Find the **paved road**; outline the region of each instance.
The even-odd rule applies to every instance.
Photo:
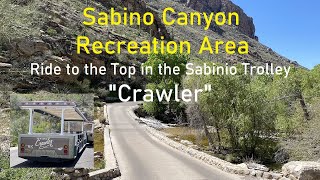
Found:
[[[61,163],[57,163],[37,162],[31,161],[18,157],[18,149],[16,148],[10,148],[10,167],[18,168],[29,167],[67,167],[86,168],[93,168],[94,166],[94,152],[93,147],[89,146],[87,146],[84,150],[78,157],[78,158],[72,161],[65,162]]]
[[[151,137],[142,129],[143,127],[138,123],[127,113],[130,106],[134,105],[134,103],[120,103],[116,104],[108,105],[108,112],[110,123],[111,135],[111,139],[117,160],[118,160],[122,180],[171,180],[169,179],[178,180],[231,180],[240,179],[239,176],[229,174],[204,163],[181,152],[163,143],[158,141]]]

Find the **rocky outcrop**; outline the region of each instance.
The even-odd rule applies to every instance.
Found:
[[[79,168],[81,169],[69,168],[55,168],[50,175],[52,178],[56,178],[66,180],[77,179],[88,180],[89,178],[89,170],[87,169]]]
[[[128,7],[128,10],[134,12],[138,12],[141,14],[143,14],[147,12],[150,12],[156,15],[153,17],[155,17],[154,24],[150,26],[149,26],[142,27],[148,30],[149,30],[150,35],[156,37],[160,39],[161,35],[162,36],[166,39],[170,39],[170,35],[167,31],[166,27],[165,26],[161,21],[161,20],[157,15],[156,17],[157,12],[153,11],[152,9],[148,8],[145,2],[144,1],[128,0],[122,0],[124,7]]]
[[[28,56],[34,55],[36,53],[43,53],[48,50],[49,50],[47,44],[41,40],[39,39],[21,39],[23,40],[19,40],[15,45],[16,45],[16,50],[21,54]]]
[[[74,65],[76,61],[73,62],[72,60],[67,57],[62,57],[51,55],[52,56],[47,56],[46,59],[43,64],[46,66],[49,66],[51,63],[53,67],[57,66],[61,67],[61,75],[57,76],[50,76],[55,78],[61,80],[59,81],[68,82],[73,82],[80,76],[78,75],[67,75],[67,71],[65,67],[69,64]]]
[[[286,149],[282,148],[280,149],[275,153],[274,157],[274,161],[281,164],[287,163],[289,159],[290,158],[289,153]]]
[[[107,170],[109,169],[103,169],[89,173],[89,179],[92,180],[110,180],[118,177],[122,175],[121,174],[119,168],[115,168],[117,169],[113,169]]]
[[[239,14],[240,20],[240,25],[238,26],[238,30],[244,34],[252,38],[256,38],[255,35],[255,27],[253,22],[253,18],[250,17],[246,15],[242,9],[229,0],[188,0],[186,3],[187,6],[191,8],[200,12],[225,12],[227,13],[232,12],[236,12]]]
[[[97,82],[94,86],[103,86],[111,82],[117,82],[119,83],[131,81],[126,77],[122,76],[113,76],[113,72],[108,70],[106,75],[86,75],[83,70],[84,65],[89,63],[98,68],[104,65],[107,69],[111,68],[110,62],[120,62],[121,65],[139,65],[140,62],[145,60],[146,56],[135,57],[125,52],[120,55],[110,55],[105,53],[98,55],[92,53],[88,54],[82,51],[80,54],[76,53],[76,35],[84,35],[104,41],[108,40],[117,41],[121,40],[130,41],[135,39],[125,34],[117,32],[118,29],[104,28],[96,26],[89,28],[81,24],[82,20],[81,12],[76,9],[69,7],[67,3],[44,2],[42,3],[38,2],[33,2],[38,9],[39,13],[43,14],[45,18],[42,23],[36,25],[39,30],[36,35],[27,35],[23,37],[12,38],[10,41],[6,42],[0,46],[0,68],[2,72],[0,81],[12,85],[13,90],[24,93],[42,89],[53,89],[52,87],[60,89],[65,89],[63,84],[65,83],[78,85],[81,89],[81,86],[87,86],[83,81]],[[58,77],[53,75],[47,76],[30,76],[30,63],[37,63],[46,66],[50,64],[61,67],[61,73]],[[148,11],[144,3],[133,1],[119,1],[114,0],[112,5],[105,5],[102,11],[106,11],[112,7],[117,7],[126,2],[130,4],[140,11]],[[161,25],[161,21],[157,21],[152,27],[152,33],[154,30],[154,36],[159,36],[166,32]],[[80,68],[80,72],[75,75],[68,75],[65,68],[67,64],[71,66],[76,66]],[[98,2],[92,1],[94,7],[102,7]],[[71,90],[78,91],[79,89],[73,85]],[[11,73],[23,71],[25,73]],[[137,80],[144,77],[140,76]],[[160,33],[158,28],[162,29]],[[151,31],[146,29],[147,33]],[[12,71],[9,74],[9,69]]]
[[[151,34],[150,35],[159,39],[162,35],[165,39],[169,40],[171,37],[166,28],[157,14],[159,14],[157,12],[148,7],[145,1],[127,0],[118,0],[114,1],[116,2],[123,7],[127,7],[129,12],[137,12],[140,14],[145,14],[146,12],[150,12],[155,15],[154,18],[154,22],[152,25],[148,26],[141,24],[141,28],[147,32]],[[107,5],[108,2],[106,2],[102,0],[97,0],[100,2],[105,5]]]
[[[290,179],[309,180],[315,180],[320,179],[320,163],[316,162],[306,161],[293,161],[286,164],[282,167],[282,171],[286,177],[290,178]]]

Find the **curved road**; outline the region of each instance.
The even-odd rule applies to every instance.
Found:
[[[114,104],[108,105],[108,113],[110,124],[111,139],[116,157],[118,162],[121,173],[121,180],[170,180],[168,179],[176,180],[233,180],[240,179],[240,176],[229,174],[189,156],[163,143],[158,141],[151,137],[144,131],[143,127],[128,114],[129,108],[137,103],[120,103],[118,104]]]

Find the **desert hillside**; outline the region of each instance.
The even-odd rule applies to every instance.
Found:
[[[97,66],[105,65],[110,67],[110,62],[118,62],[125,65],[134,65],[138,67],[141,63],[146,61],[147,57],[142,55],[133,56],[123,50],[122,55],[109,55],[105,53],[100,55],[76,54],[76,35],[85,35],[91,38],[103,41],[108,40],[134,40],[138,41],[147,40],[153,37],[163,36],[167,39],[172,38],[177,41],[190,39],[194,51],[200,47],[203,37],[207,36],[212,40],[232,40],[236,42],[246,40],[249,44],[249,54],[245,56],[236,54],[228,55],[224,52],[218,55],[192,53],[191,58],[207,59],[218,62],[251,62],[255,64],[267,63],[286,64],[297,64],[278,54],[271,49],[260,43],[255,35],[255,28],[252,18],[247,16],[242,9],[231,2],[219,0],[211,1],[160,1],[147,1],[147,3],[129,0],[123,1],[118,0],[108,1],[95,0],[87,1],[66,0],[51,1],[27,0],[5,1],[1,5],[2,22],[0,33],[0,57],[1,67],[6,71],[1,74],[1,82],[6,82],[16,92],[27,92],[41,89],[55,91],[77,92],[81,91],[81,86],[103,87],[111,82],[129,82],[134,87],[144,86],[140,82],[145,78],[137,76],[129,80],[122,76],[113,77],[110,73],[105,76],[86,77],[83,73],[76,77],[65,76],[55,77],[46,77],[30,76],[28,71],[31,62],[60,65],[70,63],[81,67],[86,63],[91,62]],[[120,12],[125,6],[130,11],[143,13],[148,11],[161,16],[162,9],[166,7],[172,7],[177,11],[191,12],[196,10],[200,12],[221,11],[229,12],[234,11],[238,12],[240,17],[240,26],[211,26],[209,31],[204,31],[202,26],[175,26],[167,27],[163,25],[160,18],[156,18],[154,25],[145,27],[131,26],[87,27],[82,24],[83,19],[82,12],[87,5],[108,13],[111,7],[115,7]],[[176,14],[172,14],[170,18],[176,18]],[[69,88],[66,84],[73,84]],[[5,70],[10,68],[10,72]],[[42,78],[47,79],[42,82]]]
[[[9,167],[9,148],[17,144],[17,140],[10,136],[10,117],[14,111],[10,102],[10,95],[35,95],[44,98],[46,94],[54,94],[54,97],[64,94],[94,94],[94,122],[98,124],[98,143],[95,142],[95,157],[99,155],[99,169],[104,168],[106,160],[104,151],[110,150],[109,154],[120,156],[119,162],[132,160],[133,166],[122,166],[136,168],[137,162],[163,175],[167,167],[163,163],[162,169],[154,166],[154,161],[151,157],[157,157],[159,161],[164,161],[162,149],[149,136],[145,136],[143,128],[152,129],[149,133],[157,136],[160,141],[164,139],[179,145],[175,149],[186,147],[187,154],[194,150],[206,156],[193,155],[203,161],[207,156],[218,161],[218,167],[223,170],[228,169],[220,165],[220,160],[233,167],[251,169],[244,175],[261,178],[263,172],[268,178],[290,176],[282,173],[281,167],[291,161],[320,161],[319,135],[320,119],[320,65],[310,70],[279,54],[269,47],[259,42],[253,18],[246,14],[243,9],[229,0],[51,0],[0,0],[0,125],[0,179],[24,179],[49,179],[53,169],[36,169],[30,172],[26,169],[14,169]],[[99,54],[88,54],[83,47],[77,54],[77,36],[86,36],[90,41],[113,42],[123,41],[150,42],[155,38],[159,40],[180,42],[189,41],[192,47],[190,55],[181,53],[171,53],[145,55],[128,53],[127,44],[118,46],[122,53],[109,54],[105,51]],[[208,75],[204,73],[185,75],[188,63],[201,67],[213,62],[226,67],[244,62],[253,65],[272,65],[287,66],[291,71],[290,76],[285,77],[280,74],[227,74],[223,76]],[[153,25],[134,25],[100,26],[96,24],[89,26],[84,25],[85,18],[83,12],[89,6],[96,10],[91,13],[98,17],[100,12],[110,13],[113,9],[118,12],[136,12],[140,14],[150,12],[155,16]],[[175,24],[168,26],[162,21],[163,9],[170,7],[176,12],[168,13],[168,20],[177,20],[180,11],[189,16],[192,12],[208,13],[227,12],[238,12],[240,25],[230,20],[230,25],[219,26],[212,23],[207,31],[203,19],[198,18],[193,25],[182,26]],[[168,66],[180,67],[182,73],[173,75],[155,73],[144,76],[137,72],[130,78],[125,75],[114,75],[111,63],[127,66],[135,66],[138,71],[143,63],[155,69],[169,61],[175,62]],[[236,44],[242,41],[248,42],[249,49],[247,54],[236,53],[228,54],[226,48],[219,49],[220,54],[198,53],[205,36],[211,41],[232,41]],[[80,67],[80,74],[72,76],[68,75],[65,69],[57,76],[30,75],[31,63],[65,67],[67,64]],[[116,90],[108,88],[128,84],[131,89],[122,91],[124,97],[137,95],[138,101],[143,99],[147,89],[151,92],[150,99],[160,94],[158,90],[171,91],[166,101],[157,100],[153,101],[113,103],[120,101]],[[112,133],[120,129],[112,125],[112,120],[122,127],[126,125],[132,128],[129,135],[118,133],[120,145],[113,150],[111,140]],[[172,168],[196,167],[192,159],[189,165],[167,151],[173,163],[169,168],[185,175],[182,170]],[[87,76],[81,68],[90,63],[98,67],[106,67],[106,74]],[[190,91],[202,90],[197,100],[183,101],[176,101],[186,89]],[[141,155],[142,159],[129,158],[136,156],[121,150],[136,149],[135,141],[151,143],[154,149],[140,145],[134,152]],[[122,169],[117,163],[117,177],[128,169]],[[275,172],[274,176],[268,176],[269,172]],[[93,51],[91,43],[87,49]],[[246,66],[238,71],[246,71]]]

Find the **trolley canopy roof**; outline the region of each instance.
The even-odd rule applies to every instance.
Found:
[[[19,103],[19,107],[22,109],[32,109],[36,112],[43,113],[41,114],[51,115],[60,118],[62,118],[62,109],[64,109],[64,117],[65,121],[82,121],[89,122],[88,120],[78,108],[75,102],[65,101],[31,101],[27,102],[23,102]]]

